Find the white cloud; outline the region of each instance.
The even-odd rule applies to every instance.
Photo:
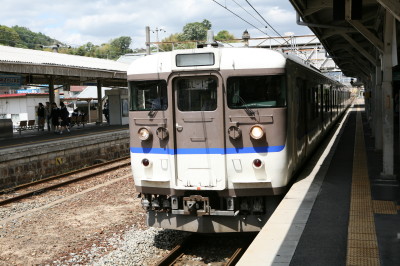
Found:
[[[245,28],[249,31],[252,37],[258,37],[263,35],[262,33],[211,0],[155,0],[151,1],[145,0],[93,0],[83,1],[79,0],[57,1],[52,2],[41,0],[14,0],[3,3],[0,12],[2,19],[1,24],[9,26],[17,25],[29,28],[33,31],[43,33],[71,45],[81,45],[88,42],[96,44],[105,43],[114,38],[122,36],[130,36],[133,41],[133,48],[145,46],[145,26],[149,26],[153,29],[162,26],[167,32],[159,32],[160,39],[181,31],[184,25],[191,22],[200,22],[204,19],[208,19],[212,23],[215,33],[221,30],[227,30],[240,38]],[[286,32],[291,31],[298,35],[311,33],[309,29],[305,27],[297,26],[295,22],[295,11],[288,1],[282,1],[260,0],[251,0],[250,2],[271,25],[282,35]],[[264,29],[264,25],[245,12],[243,8],[262,21],[262,20],[244,0],[235,0],[241,7],[229,0],[216,0],[257,27]],[[275,35],[270,28],[266,30],[269,35]],[[155,34],[151,33],[151,39],[155,42]]]

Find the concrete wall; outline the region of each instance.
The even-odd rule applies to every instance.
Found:
[[[115,89],[106,91],[106,96],[108,97],[109,103],[110,125],[127,125],[129,122],[129,111],[128,90],[125,88],[118,88],[120,89]]]
[[[45,106],[45,102],[49,100],[47,96],[39,95],[41,96],[33,96],[25,97],[27,96],[13,97],[8,97],[0,98],[0,114],[4,115],[8,118],[13,119],[13,123],[16,124],[22,120],[37,120],[36,110],[39,102],[43,103]],[[14,115],[19,114],[19,118],[17,119],[11,116],[12,114]]]
[[[93,136],[82,136],[75,139],[70,139],[60,140],[48,143],[27,145],[22,147],[15,147],[0,150],[0,189],[12,187],[21,184],[27,183],[54,175],[59,174],[91,165],[98,159],[108,160],[115,159],[129,155],[129,133],[127,129],[122,131],[106,133]]]

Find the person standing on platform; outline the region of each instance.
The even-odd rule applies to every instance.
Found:
[[[45,114],[47,125],[48,132],[49,131],[51,131],[51,107],[49,102],[46,102],[45,110]]]
[[[59,121],[60,115],[60,110],[55,102],[54,101],[51,105],[51,120],[54,132],[54,133],[58,134],[59,130],[59,125],[60,125]]]
[[[69,127],[69,110],[68,112],[67,108],[63,102],[61,102],[60,105],[60,110],[61,126],[59,134],[62,134],[65,128],[68,132],[70,132]]]
[[[109,123],[109,103],[108,99],[107,99],[104,105],[103,109],[103,113],[106,119],[108,125]]]
[[[45,108],[43,104],[41,103],[39,103],[38,112],[37,110],[38,120],[38,130],[40,130],[44,131],[45,119]]]

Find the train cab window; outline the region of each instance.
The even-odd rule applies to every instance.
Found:
[[[167,84],[165,80],[153,80],[151,81],[133,81],[129,82],[129,87],[131,94],[131,111],[151,111],[166,110],[168,106],[167,95]]]
[[[286,106],[286,98],[285,79],[283,75],[279,75],[275,76],[254,76],[232,77],[228,78],[227,83],[227,101],[229,108],[234,109],[257,108],[279,107]]]
[[[218,81],[216,77],[191,77],[189,78],[179,78],[174,81],[174,87],[176,91],[178,109],[181,111],[212,111],[216,110],[217,106],[217,87]]]

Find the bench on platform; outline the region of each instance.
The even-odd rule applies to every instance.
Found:
[[[37,128],[35,124],[35,120],[28,120],[27,129],[29,130],[33,130]]]
[[[86,117],[88,116],[84,115],[86,116],[80,115],[76,116],[71,116],[70,119],[70,125],[71,127],[75,125],[79,126],[82,125],[84,126],[87,122],[87,118]]]
[[[22,121],[21,122],[20,120],[19,125],[15,126],[14,129],[21,134],[21,131],[27,130],[28,121],[24,120]]]
[[[20,135],[22,131],[29,130],[33,130],[38,128],[36,124],[34,123],[37,121],[33,120],[29,120],[27,121],[25,120],[21,120],[18,125],[13,128],[16,130]]]

